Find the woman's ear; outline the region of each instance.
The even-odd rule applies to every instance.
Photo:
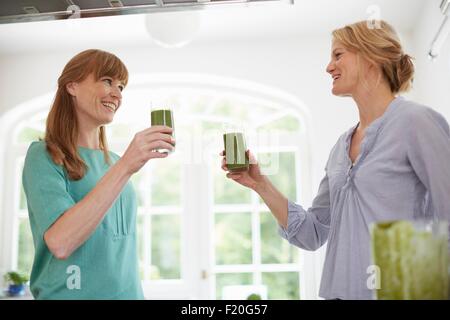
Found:
[[[68,93],[72,96],[76,97],[76,95],[77,83],[75,82],[68,82],[70,83],[66,84],[66,89]]]

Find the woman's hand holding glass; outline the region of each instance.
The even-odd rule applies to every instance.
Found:
[[[221,167],[223,170],[228,172],[226,176],[244,186],[256,191],[257,189],[262,187],[266,181],[265,176],[261,174],[260,168],[253,154],[247,149],[247,154],[249,158],[249,169],[245,171],[235,172],[231,172],[227,167],[225,153],[223,150],[220,154],[223,158]]]
[[[150,159],[157,158],[164,158],[169,155],[166,153],[161,153],[156,150],[161,149],[165,149],[173,151],[175,144],[175,139],[171,136],[173,129],[166,126],[154,126],[139,132],[137,132],[121,159],[126,166],[129,173],[132,174],[140,170]]]

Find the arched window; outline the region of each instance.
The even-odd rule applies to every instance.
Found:
[[[183,74],[153,74],[134,76],[124,93],[123,104],[113,123],[107,126],[108,141],[111,150],[121,154],[125,151],[134,134],[150,125],[150,105],[174,109],[177,149],[168,159],[151,161],[132,178],[138,197],[138,247],[140,262],[140,273],[146,297],[176,299],[212,299],[245,298],[251,293],[258,293],[269,299],[299,299],[316,297],[313,260],[278,236],[276,222],[265,205],[255,193],[227,179],[220,167],[224,123],[244,125],[248,148],[256,155],[263,170],[280,190],[291,200],[300,202],[311,201],[310,148],[308,140],[309,124],[307,109],[301,102],[286,93],[246,81],[201,75]],[[3,239],[3,253],[8,259],[6,266],[30,272],[34,253],[25,200],[21,183],[21,171],[28,144],[44,134],[45,122],[52,96],[48,94],[30,118],[7,124],[14,128],[10,133],[13,137],[9,146],[4,168],[15,173],[6,176],[5,188],[10,197],[5,197],[5,207],[3,220],[13,226]],[[5,242],[13,243],[8,250]]]

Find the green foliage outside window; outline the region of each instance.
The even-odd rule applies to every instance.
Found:
[[[152,264],[158,268],[158,274],[161,279],[179,279],[181,275],[180,274],[181,259],[180,250],[180,219],[178,215],[154,215],[152,218],[151,228],[152,246],[151,250]],[[152,279],[156,281],[160,279]]]
[[[29,220],[26,218],[19,220],[19,231],[18,264],[18,270],[30,274],[31,273],[32,265],[34,257],[34,247],[32,235]]]
[[[252,250],[251,227],[251,217],[250,213],[219,213],[215,215],[215,237],[216,259],[216,264],[220,265],[225,264],[248,264],[252,263]]]
[[[268,290],[268,299],[289,300],[294,300],[299,299],[299,272],[268,272],[262,274],[262,283],[267,286]]]
[[[233,285],[248,285],[252,284],[252,274],[250,273],[224,273],[222,274],[216,274],[216,299],[219,300],[223,298],[222,292],[224,287],[226,286]]]
[[[264,212],[260,214],[261,238],[261,262],[265,264],[290,263],[296,263],[299,261],[298,256],[298,249],[290,244],[284,239],[280,237],[277,231],[278,229],[278,225],[273,215],[269,212]]]
[[[138,172],[132,175],[131,178],[131,182],[136,193],[136,195],[138,203],[138,207],[143,207],[144,205],[144,201],[143,196],[145,193],[145,186],[146,185],[142,186],[143,180],[143,175],[142,171],[138,171]],[[140,189],[144,186],[143,190]]]
[[[180,176],[180,166],[179,161],[167,158],[168,159],[157,160],[153,160],[151,171],[151,196],[152,206],[167,205],[180,205],[180,185],[181,181]]]
[[[25,193],[23,187],[22,183],[20,186],[20,192],[19,205],[19,209],[22,210],[27,210],[27,206]]]
[[[268,177],[273,184],[289,199],[295,201],[297,200],[296,193],[297,192],[296,188],[297,184],[296,177],[295,154],[291,152],[282,152],[278,153],[262,153],[258,154],[258,162],[262,163],[261,168],[263,171],[265,166],[270,169],[270,171],[275,173]],[[260,203],[263,203],[262,199],[260,199]]]
[[[215,204],[249,204],[251,201],[251,190],[227,178],[225,173],[222,169],[218,168],[215,173],[214,186],[214,196]]]

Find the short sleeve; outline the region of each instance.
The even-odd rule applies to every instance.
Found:
[[[37,228],[38,235],[42,238],[46,231],[61,215],[75,204],[75,202],[68,192],[67,181],[62,167],[55,164],[46,150],[45,143],[41,142],[33,142],[29,148],[25,159],[22,177],[22,181],[26,197],[29,214],[31,223]]]

